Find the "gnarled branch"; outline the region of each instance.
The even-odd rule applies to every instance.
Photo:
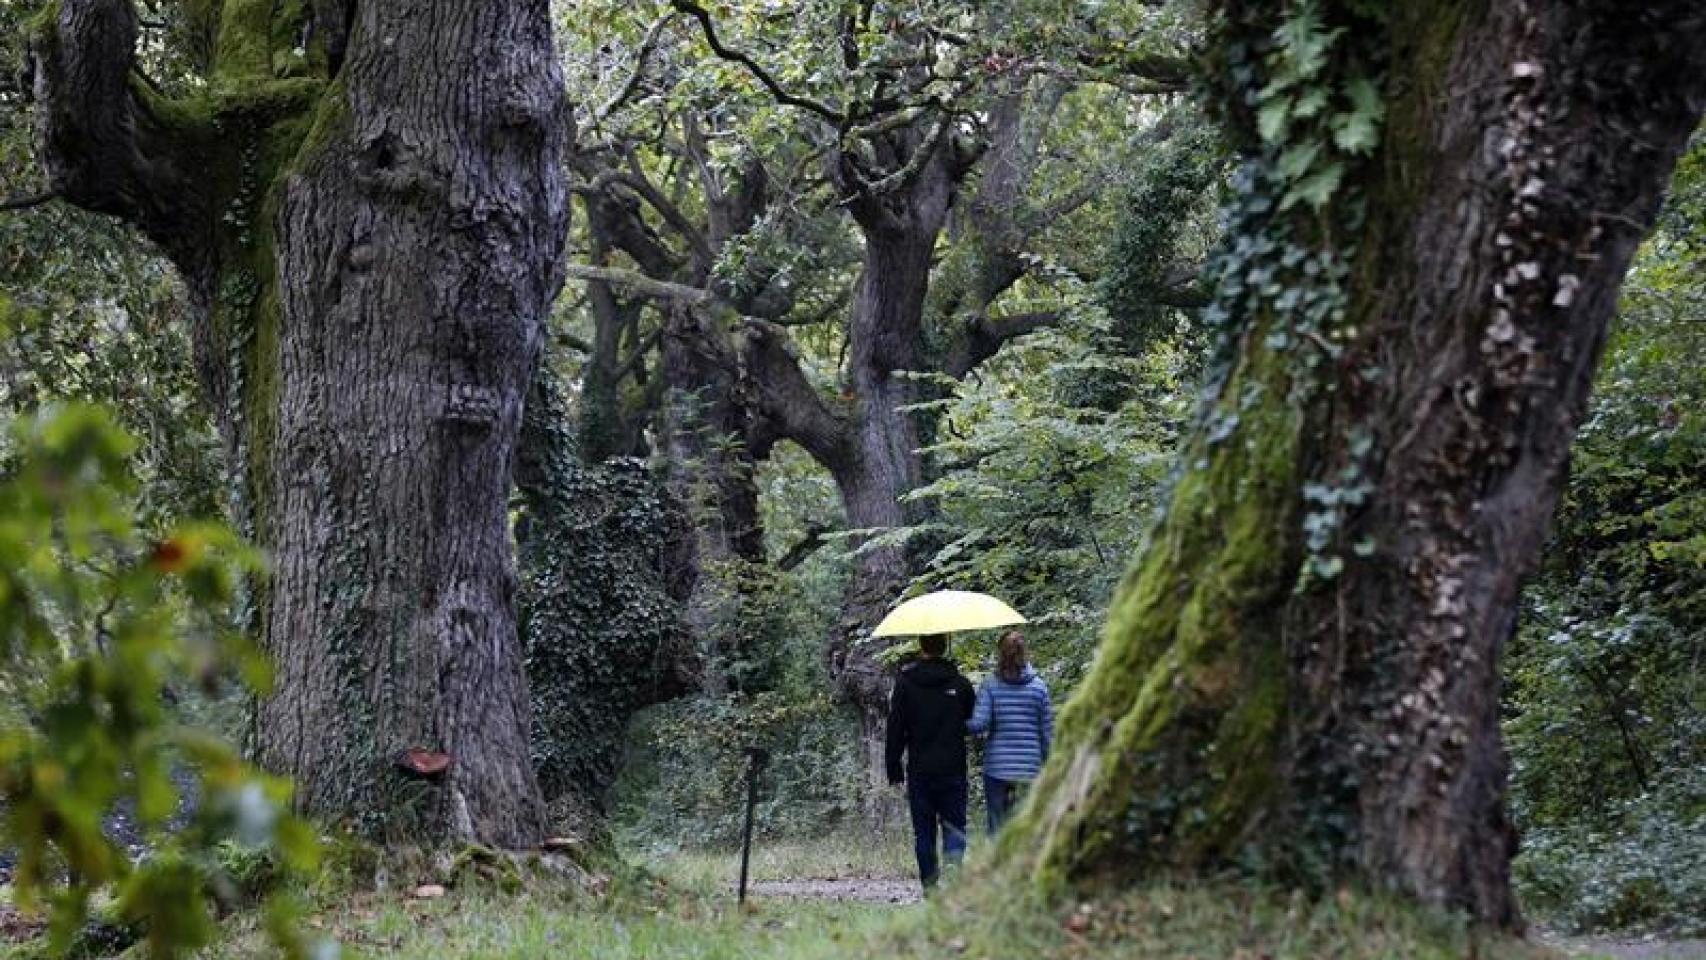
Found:
[[[567,264],[565,268],[566,275],[571,278],[587,281],[598,281],[624,287],[638,294],[656,299],[684,304],[690,306],[702,306],[718,302],[715,294],[703,288],[653,278],[637,271],[583,264]]]
[[[992,317],[984,316],[971,320],[964,335],[943,363],[944,372],[956,379],[963,378],[975,368],[992,357],[1009,341],[1058,322],[1061,316],[1059,310],[1044,310]]]
[[[692,0],[672,0],[673,8],[694,17],[700,25],[703,36],[715,55],[722,59],[742,66],[769,91],[776,102],[806,110],[838,126],[843,125],[846,119],[842,113],[823,103],[789,92],[774,76],[747,54],[726,46],[717,33],[710,12]]]
[[[38,156],[47,175],[51,192],[82,208],[128,220],[161,245],[189,277],[202,274],[206,252],[200,224],[206,199],[178,134],[155,116],[133,79],[138,22],[132,0],[60,0],[50,37],[34,41],[31,51],[38,115]]]

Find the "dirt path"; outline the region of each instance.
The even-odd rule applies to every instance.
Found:
[[[837,879],[789,879],[752,881],[749,886],[750,895],[756,898],[791,899],[812,899],[891,904],[909,904],[918,902],[922,897],[917,881],[888,878],[841,878]]]
[[[1619,960],[1706,960],[1706,939],[1689,939],[1669,940],[1657,938],[1627,938],[1607,936],[1568,936],[1547,932],[1537,932],[1534,939],[1538,942],[1572,957],[1610,957]]]

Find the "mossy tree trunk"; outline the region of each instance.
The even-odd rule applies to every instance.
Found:
[[[1214,53],[1229,118],[1249,149],[1211,314],[1225,319],[1225,355],[1163,517],[1116,597],[1096,664],[1063,715],[1057,751],[1003,846],[1004,858],[1054,884],[1241,868],[1304,884],[1357,880],[1504,927],[1521,925],[1507,875],[1515,838],[1504,809],[1506,764],[1498,726],[1499,650],[1514,627],[1518,589],[1541,547],[1625,268],[1655,214],[1675,158],[1706,107],[1706,11],[1693,2],[1430,2],[1397,5],[1220,3]]]
[[[515,582],[506,511],[514,447],[546,308],[558,286],[567,207],[561,172],[561,85],[545,0],[437,0],[416,4],[215,0],[188,8],[202,34],[204,81],[180,99],[160,95],[134,72],[136,16],[130,0],[60,0],[34,41],[43,158],[57,188],[74,203],[129,219],[164,248],[184,274],[198,304],[197,365],[221,418],[255,536],[271,553],[274,572],[259,615],[276,668],[276,689],[258,706],[257,747],[262,764],[295,780],[303,809],[408,837],[461,836],[501,845],[528,845],[542,837],[545,814],[528,755],[528,701],[513,611]],[[450,754],[449,772],[432,785],[401,780],[391,761],[412,746]]]

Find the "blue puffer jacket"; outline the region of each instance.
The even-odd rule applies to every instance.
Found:
[[[1027,665],[1019,682],[1011,682],[994,675],[985,680],[978,690],[974,712],[966,727],[974,734],[987,734],[984,774],[995,779],[1021,781],[1035,779],[1047,756],[1052,738],[1053,720],[1048,690],[1043,680]]]

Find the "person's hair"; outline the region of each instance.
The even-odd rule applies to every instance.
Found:
[[[1023,678],[1027,660],[1026,646],[1023,634],[1017,630],[1009,630],[1001,635],[998,647],[998,656],[997,673],[1004,680],[1016,683]]]
[[[948,643],[948,637],[944,634],[933,634],[931,635],[921,635],[918,639],[919,648],[923,654],[933,657],[940,657],[945,655]]]

